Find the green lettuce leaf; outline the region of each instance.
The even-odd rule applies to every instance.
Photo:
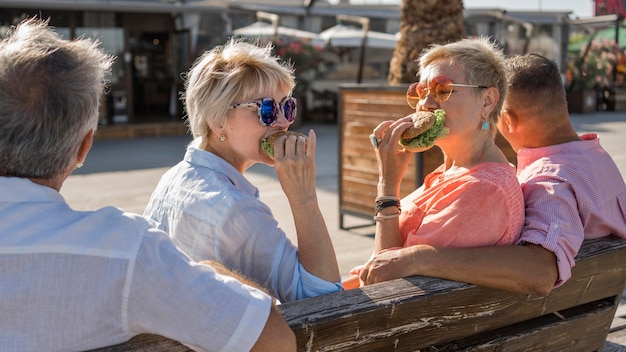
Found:
[[[416,148],[427,147],[432,146],[436,139],[440,138],[444,136],[449,132],[448,128],[444,126],[445,114],[444,110],[440,109],[436,109],[434,113],[436,117],[436,121],[430,129],[421,134],[415,138],[410,140],[404,140],[402,139],[399,141],[400,145],[405,146],[411,148]]]
[[[266,140],[268,139],[263,139],[261,142],[261,147],[273,160],[274,156],[274,151],[273,146]]]

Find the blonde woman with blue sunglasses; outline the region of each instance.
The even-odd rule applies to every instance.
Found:
[[[226,44],[204,53],[193,65],[186,78],[184,99],[189,125],[195,140],[188,146],[184,159],[164,175],[152,195],[144,214],[159,223],[161,228],[166,229],[176,244],[194,259],[218,261],[255,281],[281,301],[286,302],[331,293],[342,289],[334,249],[317,201],[315,165],[316,136],[312,130],[305,136],[279,137],[274,146],[274,158],[269,157],[261,147],[261,142],[272,134],[287,130],[296,117],[298,102],[291,96],[295,83],[293,69],[271,54],[271,46],[259,46],[231,38]],[[259,199],[259,190],[244,176],[244,172],[257,162],[273,166],[290,205],[297,233],[298,247],[291,243],[273,215],[271,209]]]

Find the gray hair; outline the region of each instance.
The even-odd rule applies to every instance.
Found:
[[[426,67],[434,61],[441,59],[448,59],[451,63],[459,66],[464,71],[469,84],[478,85],[497,88],[499,92],[499,99],[493,111],[491,112],[490,119],[495,122],[500,114],[507,89],[506,77],[506,69],[504,53],[497,45],[486,37],[479,37],[465,39],[444,45],[434,44],[429,47],[419,59],[419,72],[423,71]]]
[[[88,39],[64,40],[48,26],[48,21],[33,19],[25,20],[9,31],[0,43],[0,175],[20,177],[49,179],[64,173],[73,163],[81,143],[88,131],[97,128],[99,102],[104,89],[104,78],[111,66],[113,59],[98,48],[99,43]]]
[[[245,42],[240,39],[232,38],[225,44],[214,48],[206,52],[196,60],[186,77],[185,84],[185,91],[183,95],[189,127],[194,137],[207,137],[210,133],[212,128],[221,126],[227,122],[232,115],[230,107],[237,103],[247,102],[251,99],[260,98],[258,93],[268,89],[279,89],[291,92],[295,85],[294,69],[290,64],[280,62],[278,57],[272,55],[272,44],[261,46]]]

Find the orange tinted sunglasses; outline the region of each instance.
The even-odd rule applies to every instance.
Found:
[[[447,101],[450,97],[454,90],[453,88],[456,87],[479,88],[483,89],[488,87],[480,85],[458,84],[453,83],[449,77],[445,76],[437,76],[431,80],[428,87],[424,86],[421,82],[416,82],[410,85],[406,94],[407,102],[413,109],[417,109],[418,102],[425,99],[429,93],[437,102],[442,103]]]

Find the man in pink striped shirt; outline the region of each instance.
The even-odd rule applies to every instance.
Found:
[[[535,275],[545,274],[543,286],[548,292],[552,285],[559,286],[571,277],[571,269],[583,239],[595,238],[613,234],[626,239],[626,188],[623,178],[613,160],[601,146],[597,134],[577,135],[570,122],[560,74],[555,63],[539,55],[532,54],[508,59],[508,91],[498,128],[518,154],[518,179],[522,185],[526,207],[526,218],[520,242],[540,246],[551,263],[556,260],[556,265],[545,265],[550,271],[538,267]],[[558,268],[558,276],[554,276],[554,267]],[[534,256],[529,258],[528,262],[533,261]]]
[[[565,92],[557,65],[548,59],[536,54],[507,58],[508,90],[497,127],[518,154],[518,178],[523,190],[526,207],[526,218],[518,245],[469,248],[438,248],[424,245],[416,246],[411,263],[391,252],[382,253],[367,263],[361,277],[366,284],[392,279],[401,265],[412,265],[418,274],[472,283],[516,292],[546,294],[570,278],[575,256],[585,238],[590,239],[612,234],[626,239],[626,185],[614,161],[600,145],[596,134],[578,135],[571,124],[568,113]]]

